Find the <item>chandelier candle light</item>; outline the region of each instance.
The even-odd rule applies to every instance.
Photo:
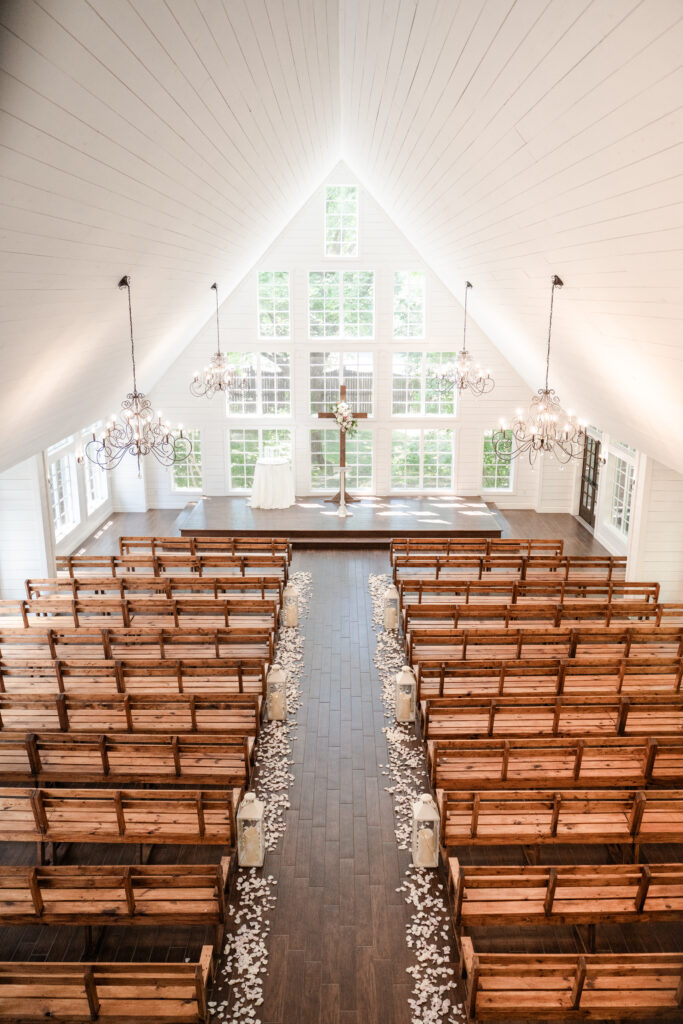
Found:
[[[133,390],[123,402],[120,423],[114,415],[105,425],[103,432],[99,440],[95,433],[85,447],[85,453],[89,460],[106,470],[114,470],[128,453],[137,460],[138,477],[141,477],[141,458],[151,453],[162,466],[168,467],[178,462],[185,462],[192,454],[192,441],[183,435],[182,425],[175,434],[167,422],[163,422],[161,411],[154,417],[150,401],[137,388],[130,282],[130,276],[124,276],[118,283],[119,289],[127,289],[128,298],[131,352],[133,375]]]
[[[563,287],[563,281],[555,274],[552,281],[547,348],[545,384],[532,399],[527,416],[523,416],[522,410],[518,409],[510,428],[501,419],[501,427],[493,432],[492,442],[497,456],[506,463],[522,454],[527,453],[532,466],[538,454],[551,453],[563,464],[582,458],[586,434],[584,421],[576,419],[571,410],[565,413],[554,390],[549,388],[549,370],[553,304],[555,289]]]
[[[473,285],[466,280],[464,308],[463,343],[462,348],[458,354],[453,372],[447,371],[434,375],[436,380],[440,382],[440,390],[445,394],[449,394],[455,390],[462,392],[468,389],[475,397],[491,392],[495,386],[495,382],[489,370],[484,371],[478,366],[474,369],[472,357],[466,346],[467,311],[468,294]]]
[[[225,355],[220,350],[219,305],[217,284],[213,283],[210,288],[215,291],[216,305],[216,317],[217,349],[208,365],[204,367],[202,373],[195,371],[190,387],[191,394],[195,397],[201,397],[212,398],[216,392],[223,391],[227,393],[229,398],[237,399],[248,390],[250,383],[249,376],[245,373],[239,374],[235,368],[227,365]]]

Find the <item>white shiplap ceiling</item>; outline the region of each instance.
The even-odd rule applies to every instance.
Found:
[[[533,387],[541,384],[550,276],[559,272],[567,285],[557,298],[551,377],[563,400],[592,421],[682,472],[680,393],[683,389],[683,0],[297,0],[8,0],[0,6],[0,303],[4,425],[15,442],[1,469],[116,408],[129,383],[124,300],[114,285],[123,272],[131,273],[141,384],[148,389],[211,313],[208,283],[217,278],[223,295],[241,278],[339,157],[344,158],[457,296],[466,276],[475,283],[472,314]]]

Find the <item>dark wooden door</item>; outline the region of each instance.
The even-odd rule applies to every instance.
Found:
[[[600,454],[600,442],[589,435],[587,435],[584,448],[579,508],[579,516],[592,527],[595,525],[595,512],[600,464],[599,460]]]

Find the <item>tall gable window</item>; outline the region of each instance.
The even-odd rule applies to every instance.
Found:
[[[309,334],[311,338],[320,338],[371,339],[374,335],[374,273],[370,271],[314,271],[309,274]]]
[[[358,255],[358,187],[346,185],[331,185],[326,187],[325,204],[325,255],[329,257],[354,257]]]
[[[424,338],[426,333],[425,318],[425,274],[421,271],[397,271],[394,276],[393,333],[393,338]]]
[[[290,338],[290,306],[289,273],[285,271],[261,271],[258,276],[258,314],[259,338]]]

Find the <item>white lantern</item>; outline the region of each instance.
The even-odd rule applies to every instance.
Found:
[[[440,818],[438,809],[434,800],[430,794],[423,794],[413,805],[412,838],[412,858],[414,866],[425,868],[437,868],[439,863],[439,850]]]
[[[285,720],[287,716],[287,676],[284,670],[279,666],[275,665],[270,668],[266,678],[266,704],[269,721]]]
[[[392,583],[385,592],[383,600],[383,610],[384,630],[398,630],[399,614],[399,595],[396,587]]]
[[[237,836],[238,862],[241,867],[259,867],[263,866],[265,854],[264,816],[265,804],[257,799],[253,792],[246,792],[237,812]]]
[[[283,603],[282,622],[285,627],[294,627],[298,626],[299,608],[298,604],[299,600],[299,593],[295,586],[289,581],[284,589],[283,596]]]
[[[416,705],[416,678],[412,669],[408,665],[404,665],[401,670],[396,676],[395,685],[395,717],[398,722],[414,722]]]

